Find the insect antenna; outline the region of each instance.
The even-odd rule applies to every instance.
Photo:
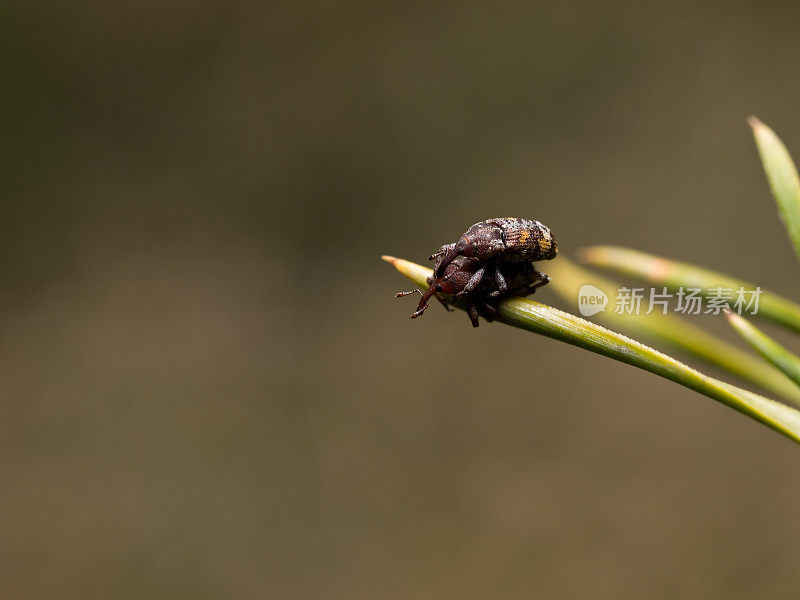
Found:
[[[431,296],[435,295],[437,291],[435,282],[422,294],[417,309],[411,316],[412,319],[416,318],[422,314],[428,306],[428,302]]]
[[[437,293],[436,284],[434,282],[424,293],[417,289],[396,293],[395,297],[398,298],[418,293],[421,297],[416,310],[411,316],[412,319],[416,318],[422,314],[428,306],[429,299]],[[436,297],[444,304],[444,303],[437,295]],[[447,309],[446,304],[445,307]]]

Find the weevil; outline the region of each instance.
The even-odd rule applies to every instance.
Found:
[[[513,260],[503,262],[497,259],[505,255],[496,255],[487,262],[480,259],[456,253],[446,266],[440,267],[448,254],[458,244],[446,244],[430,257],[435,259],[434,274],[426,280],[429,286],[424,293],[419,290],[397,293],[397,298],[418,292],[421,297],[417,309],[410,317],[415,318],[419,316],[426,310],[430,297],[435,297],[447,308],[441,294],[451,296],[454,301],[464,300],[472,326],[477,327],[479,313],[490,321],[497,316],[496,303],[505,296],[527,296],[550,281],[550,277],[537,271],[533,262],[528,256],[515,256]],[[486,269],[492,269],[493,277],[485,277]]]
[[[472,326],[477,327],[479,313],[491,321],[497,314],[496,302],[507,296],[527,296],[550,281],[550,276],[536,271],[534,261],[554,259],[557,254],[556,242],[551,230],[538,221],[518,218],[493,218],[472,225],[461,237],[458,242],[446,244],[428,258],[435,260],[433,274],[428,280],[429,287],[424,293],[418,290],[397,293],[397,297],[418,293],[421,297],[417,309],[410,317],[415,318],[423,314],[431,297],[435,297],[449,310],[441,295],[450,295],[454,301],[464,300]]]
[[[472,225],[461,237],[458,242],[446,245],[428,258],[433,259],[440,258],[435,269],[435,276],[440,277],[452,260],[459,256],[476,259],[484,263],[484,270],[475,273],[472,288],[488,273],[496,279],[499,295],[504,293],[506,286],[502,269],[504,264],[554,259],[557,254],[557,244],[551,230],[538,221],[518,218],[493,218]]]
[[[424,293],[418,289],[396,293],[397,298],[417,293],[421,296],[417,309],[410,317],[414,319],[423,314],[431,297],[435,297],[447,311],[451,310],[443,299],[442,295],[452,296],[454,299],[463,297],[465,289],[475,274],[482,266],[478,260],[460,256],[454,259],[448,266],[441,277],[430,276],[427,280],[429,287]],[[474,327],[478,327],[479,308],[490,321],[497,313],[496,309],[489,301],[488,295],[473,293],[466,299],[468,316]]]
[[[504,261],[512,262],[545,260],[554,258],[557,254],[557,247],[554,236],[548,227],[535,220],[515,218],[493,218],[471,225],[457,243],[445,245],[437,252],[432,255],[433,258],[446,251],[445,255],[440,264],[440,268],[444,268],[455,256],[460,255],[478,259],[484,262],[501,255]]]

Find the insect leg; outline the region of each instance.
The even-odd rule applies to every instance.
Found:
[[[433,296],[437,299],[447,312],[451,312],[453,311],[438,293]]]
[[[535,293],[536,289],[545,285],[550,282],[551,278],[550,276],[540,272],[536,272],[537,278],[540,280],[529,286],[529,293]]]
[[[499,312],[495,306],[488,302],[484,301],[483,303],[483,307],[486,313],[486,317],[487,321],[491,321],[499,316]]]
[[[491,297],[496,297],[501,295],[505,295],[508,289],[506,281],[500,270],[500,268],[496,265],[493,266],[494,272],[494,278],[497,285],[497,290],[492,291],[489,295]]]
[[[474,300],[470,300],[467,311],[470,320],[472,324],[475,328],[479,327],[478,313],[477,306]]]
[[[454,298],[457,299],[473,291],[482,279],[485,273],[485,266],[483,266],[471,276],[468,282],[463,289],[454,295]]]

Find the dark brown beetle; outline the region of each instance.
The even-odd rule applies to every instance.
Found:
[[[442,277],[430,276],[427,281],[429,288],[423,293],[419,290],[397,293],[397,298],[418,292],[421,296],[417,309],[410,317],[415,318],[419,316],[426,310],[430,297],[435,297],[449,310],[440,294],[451,295],[453,300],[464,300],[469,318],[474,327],[479,327],[478,317],[480,312],[489,322],[497,316],[496,302],[503,297],[531,295],[539,287],[549,282],[550,277],[537,271],[533,262],[528,260],[504,265],[503,290],[498,289],[496,278],[477,277],[485,271],[485,265],[480,260],[457,255],[445,268]],[[436,254],[435,272],[451,244],[444,246]]]
[[[424,293],[417,289],[396,294],[397,298],[416,293],[420,293],[421,297],[416,310],[411,316],[412,320],[424,313],[431,297],[436,297],[446,310],[450,310],[442,298],[442,294],[459,298],[464,295],[464,290],[476,272],[482,268],[481,262],[459,255],[446,268],[442,277],[429,276],[427,280],[429,287]],[[473,326],[478,327],[478,295],[474,294],[467,301],[467,311]],[[497,313],[494,308],[483,298],[481,307],[491,316]]]
[[[539,221],[515,218],[493,218],[474,224],[463,234],[458,242],[444,246],[436,253],[432,255],[431,259],[444,255],[434,272],[439,278],[444,270],[457,255],[477,259],[494,269],[499,288],[504,288],[501,282],[502,276],[496,265],[527,261],[550,260],[557,256],[557,244],[551,231]],[[479,280],[485,273],[476,274]]]
[[[434,272],[436,277],[440,277],[452,260],[459,256],[476,259],[482,263],[482,267],[475,271],[470,280],[459,294],[471,293],[487,274],[495,283],[496,287],[491,295],[496,297],[505,295],[508,288],[505,273],[512,264],[552,259],[557,255],[557,246],[554,236],[548,228],[538,221],[518,218],[495,218],[474,224],[463,234],[458,242],[444,246],[428,258],[437,260]],[[540,274],[541,286],[550,280],[546,275]]]

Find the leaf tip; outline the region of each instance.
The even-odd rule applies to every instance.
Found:
[[[578,261],[582,263],[591,263],[592,258],[596,252],[594,247],[582,247],[575,250],[575,255]]]
[[[752,115],[747,117],[747,121],[751,128],[755,130],[764,126],[763,122],[759,120],[756,116]]]
[[[748,326],[747,320],[740,315],[733,311],[729,308],[724,308],[723,313],[727,320],[730,325],[740,332]]]

